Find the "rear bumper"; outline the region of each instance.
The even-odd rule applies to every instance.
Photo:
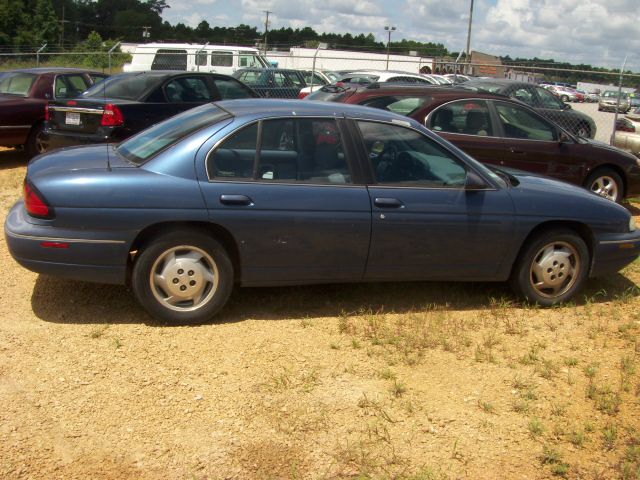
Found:
[[[637,259],[640,254],[640,229],[634,232],[623,234],[613,234],[603,235],[597,238],[594,250],[594,259],[590,276],[594,277],[603,275],[616,273],[623,268]]]
[[[34,272],[77,280],[101,283],[126,284],[129,243],[110,232],[101,232],[100,236],[92,232],[58,228],[47,225],[39,225],[28,222],[23,202],[20,201],[12,208],[7,217],[4,228],[6,242],[12,256],[20,265]]]
[[[57,130],[45,129],[43,139],[47,146],[47,151],[53,150],[66,147],[84,145],[89,145],[107,143],[110,141],[110,135],[103,133],[105,132],[95,133],[85,133],[75,132],[63,133]]]

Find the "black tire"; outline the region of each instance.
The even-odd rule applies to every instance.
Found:
[[[44,131],[44,122],[39,122],[33,126],[25,144],[24,149],[29,158],[35,157],[35,156],[45,152],[46,150],[46,144],[43,137]]]
[[[615,171],[609,168],[600,168],[595,170],[590,174],[585,182],[585,187],[595,193],[603,197],[618,203],[621,203],[624,197],[624,183],[620,175]]]
[[[220,243],[206,233],[196,230],[179,229],[157,237],[147,244],[135,260],[131,281],[134,293],[139,302],[154,318],[176,324],[192,324],[210,321],[224,306],[232,291],[234,279],[233,267],[227,251]]]
[[[561,101],[567,103],[569,99],[568,96],[564,95],[561,96]]]
[[[571,230],[559,228],[539,233],[530,239],[523,248],[514,266],[509,283],[514,292],[530,302],[545,306],[551,306],[569,300],[582,290],[590,268],[590,258],[588,249],[581,237]]]

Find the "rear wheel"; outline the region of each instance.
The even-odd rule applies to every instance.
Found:
[[[562,95],[561,97],[561,101],[564,102],[568,102],[569,99],[567,95]]]
[[[227,252],[221,244],[206,234],[195,230],[178,230],[158,237],[149,243],[141,252],[135,262],[132,275],[132,285],[135,296],[144,308],[155,318],[178,324],[202,323],[211,319],[222,309],[228,299],[233,287],[233,267]]]
[[[593,192],[603,197],[618,203],[622,201],[624,192],[624,184],[622,179],[618,173],[609,168],[600,168],[590,174],[585,183],[587,188]]]
[[[512,289],[519,295],[531,302],[546,306],[550,306],[567,301],[577,294],[582,288],[587,278],[590,262],[588,249],[582,238],[572,231],[567,229],[556,229],[541,233],[532,238],[524,248],[514,267],[510,281]]]
[[[41,121],[33,126],[30,132],[25,145],[25,151],[30,158],[42,153],[44,153],[47,149],[47,143],[45,142],[44,131],[44,125]]]

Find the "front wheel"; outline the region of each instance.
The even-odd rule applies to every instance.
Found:
[[[233,267],[227,252],[221,244],[206,234],[195,230],[178,230],[158,237],[146,246],[139,255],[135,262],[132,274],[132,285],[135,296],[142,306],[155,318],[178,324],[189,324],[207,322],[222,309],[229,297],[233,286]]]
[[[603,197],[616,202],[621,202],[623,198],[624,188],[623,180],[618,173],[608,168],[601,168],[590,174],[585,183],[586,187],[593,192]]]
[[[510,281],[511,286],[515,293],[534,303],[544,306],[550,306],[567,301],[576,295],[582,288],[587,278],[590,262],[588,249],[582,238],[572,231],[567,229],[556,229],[539,234],[529,241],[516,262]]]

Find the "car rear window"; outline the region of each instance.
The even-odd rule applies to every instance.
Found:
[[[25,73],[20,72],[18,73],[7,73],[0,77],[0,94],[7,94],[21,96],[27,96],[31,88],[37,77],[35,74]]]
[[[158,76],[136,74],[132,75],[124,74],[110,77],[92,87],[83,94],[83,97],[92,98],[109,98],[131,100],[139,100],[144,93],[160,83],[163,77]]]
[[[221,120],[229,117],[229,113],[211,104],[207,104],[182,113],[160,123],[126,140],[117,147],[117,152],[131,162],[139,165],[144,163],[162,151],[177,143],[183,138],[203,128],[216,123]]]
[[[309,100],[340,102],[349,97],[357,90],[353,87],[331,84],[330,85],[326,85],[312,93],[306,97]]]

